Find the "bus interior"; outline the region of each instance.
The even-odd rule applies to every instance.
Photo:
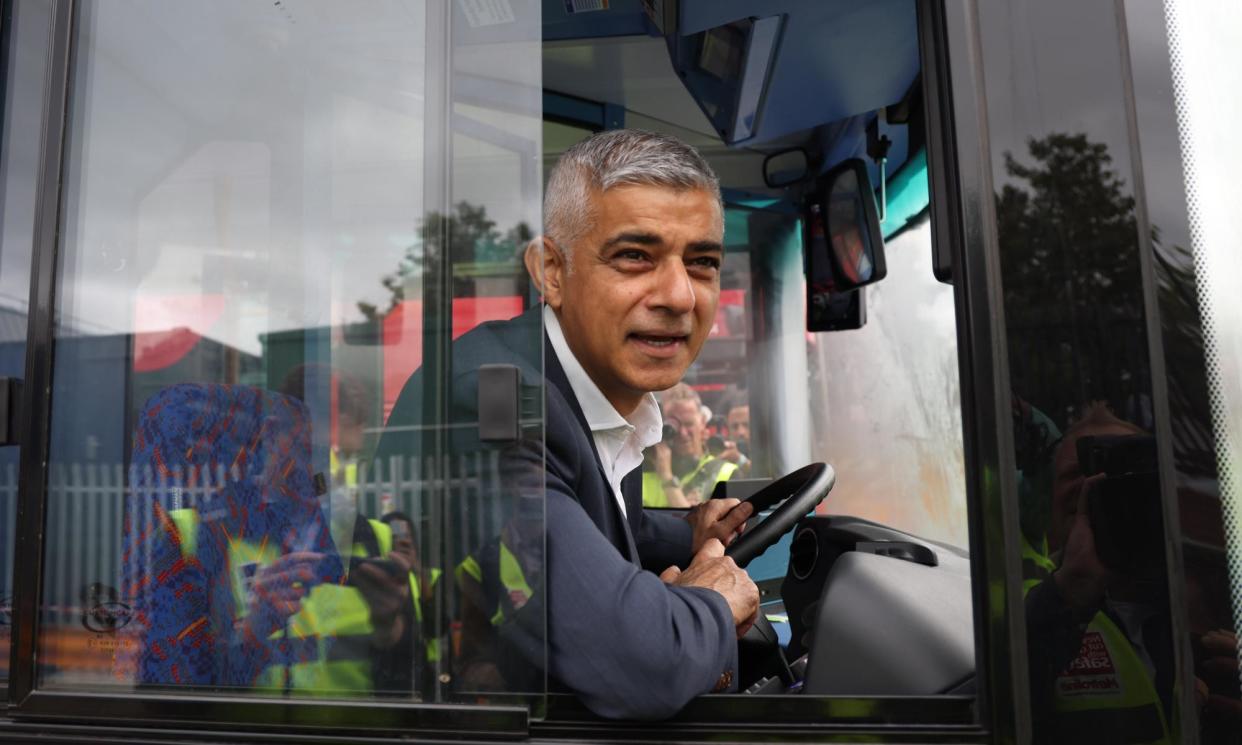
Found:
[[[809,462],[827,462],[836,470],[836,482],[814,513],[749,564],[782,649],[776,662],[753,632],[742,644],[752,669],[742,673],[752,692],[852,695],[929,695],[973,692],[974,647],[955,317],[950,265],[932,248],[926,142],[915,9],[910,3],[784,3],[755,6],[745,3],[682,3],[678,36],[650,35],[651,19],[636,2],[629,18],[648,35],[631,35],[622,2],[605,13],[574,13],[556,3],[544,3],[544,174],[562,151],[589,131],[572,113],[585,102],[603,103],[604,123],[673,133],[700,148],[720,177],[726,204],[726,260],[716,327],[686,379],[718,418],[742,396],[751,417],[748,479],[722,484],[720,494],[746,497],[759,487]],[[852,165],[863,170],[878,211],[873,230],[882,264],[864,283],[841,278],[841,262],[817,269],[813,225],[827,184]]]
[[[769,625],[744,641],[743,692],[786,695],[973,696],[975,641],[953,269],[932,240],[926,121],[914,0],[646,1],[642,0],[444,3],[445,39],[400,3],[364,11],[330,3],[83,6],[66,157],[65,218],[47,475],[49,542],[83,549],[46,555],[38,663],[40,688],[111,690],[138,685],[133,643],[95,644],[99,633],[125,633],[128,567],[126,476],[142,453],[136,434],[160,393],[181,384],[220,384],[299,393],[306,402],[315,464],[367,519],[397,510],[416,517],[424,563],[451,572],[469,550],[436,529],[454,519],[423,502],[416,478],[403,487],[367,464],[405,380],[448,343],[483,322],[510,318],[537,302],[518,256],[539,228],[542,182],[560,152],[592,132],[624,126],[672,133],[701,150],[720,178],[725,202],[726,252],[716,325],[686,380],[711,412],[709,430],[723,438],[726,405],[749,406],[748,473],[723,493],[743,496],[810,463],[829,463],[836,483],[810,515],[785,515],[783,535],[749,564]],[[834,184],[847,191],[850,225],[866,245],[865,256],[843,260],[832,226],[807,227],[828,214]],[[477,691],[456,689],[448,653],[417,701],[477,700]],[[441,611],[443,649],[457,649],[461,623],[450,597]]]

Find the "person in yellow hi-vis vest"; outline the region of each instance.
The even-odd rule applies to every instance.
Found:
[[[461,631],[455,656],[456,675],[460,684],[471,690],[505,690],[505,681],[514,673],[513,666],[524,668],[530,667],[514,657],[498,637],[520,625],[524,611],[528,619],[542,624],[542,611],[537,610],[531,615],[529,606],[539,595],[530,578],[538,578],[543,549],[540,516],[519,513],[506,522],[498,536],[469,554],[454,568],[454,581],[459,592]]]
[[[280,556],[272,541],[238,539],[229,543],[228,552],[234,607],[238,609],[238,624],[245,625],[246,615],[275,606],[278,614],[287,616],[283,626],[269,634],[278,647],[302,648],[294,663],[268,665],[252,686],[257,690],[309,695],[365,695],[387,691],[409,692],[414,668],[406,650],[419,631],[408,623],[406,609],[410,607],[411,588],[401,579],[410,573],[400,554],[394,551],[391,531],[386,523],[357,517],[346,578],[342,584],[316,583],[307,590],[289,577],[310,576],[312,564],[323,559],[314,554]],[[180,537],[181,553],[189,560],[197,555],[200,516],[196,510],[187,508],[169,513]]]
[[[708,499],[717,483],[729,480],[739,471],[737,464],[706,452],[706,421],[699,396],[693,389],[683,383],[678,383],[660,397],[665,425],[670,435],[665,442],[657,443],[648,450],[642,473],[642,487],[643,505],[649,507],[689,508]]]
[[[436,587],[441,578],[442,572],[439,568],[427,567],[422,560],[419,543],[413,520],[404,512],[395,511],[385,514],[380,521],[388,526],[392,534],[392,552],[401,556],[409,567],[408,581],[412,612],[412,620],[417,632],[417,638],[421,640],[421,647],[414,652],[421,657],[418,667],[429,673],[441,656],[441,638],[444,632],[437,633],[434,622],[437,617]],[[421,683],[426,687],[432,683],[427,677]],[[443,614],[439,614],[440,621],[445,620]]]
[[[1085,476],[1078,460],[1078,441],[1085,437],[1130,437],[1143,435],[1138,427],[1119,419],[1101,405],[1095,405],[1067,430],[1055,453],[1051,514],[1047,539],[1036,546],[1024,537],[1023,564],[1035,742],[1177,743],[1170,719],[1174,675],[1171,629],[1162,560],[1153,562],[1160,570],[1148,572],[1104,564],[1097,550],[1095,530],[1088,515],[1088,496],[1105,478],[1104,474]],[[1164,555],[1162,542],[1142,548]]]

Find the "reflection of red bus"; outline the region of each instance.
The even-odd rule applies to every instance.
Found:
[[[137,373],[155,373],[178,363],[190,356],[224,310],[222,296],[160,298],[140,307],[148,310],[159,309],[160,316],[173,322],[173,326],[165,330],[140,332],[134,335],[133,371]],[[379,381],[368,381],[382,391],[383,416],[386,420],[404,383],[422,363],[423,305],[418,299],[401,302],[384,316],[377,342],[381,348],[382,368]],[[481,323],[512,318],[525,310],[525,299],[516,295],[454,298],[452,306],[452,338],[456,339]],[[748,337],[745,314],[746,292],[743,288],[722,290],[709,340],[744,340]],[[744,355],[730,355],[738,365],[744,362]],[[705,391],[722,387],[723,383],[706,384]]]
[[[423,315],[422,301],[408,300],[400,303],[385,316],[382,322],[381,340],[383,361],[382,372],[383,415],[385,422],[405,382],[422,363]],[[524,309],[523,298],[516,296],[468,297],[454,298],[452,302],[452,338],[456,339],[481,323],[496,320],[506,320],[520,314]]]

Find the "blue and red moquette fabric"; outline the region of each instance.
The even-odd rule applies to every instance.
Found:
[[[258,604],[238,609],[233,574],[242,568],[229,566],[230,541],[277,548],[281,554],[304,550],[324,555],[311,581],[340,583],[343,567],[334,547],[320,506],[311,459],[311,432],[305,404],[295,399],[251,386],[182,383],[163,389],[146,402],[135,426],[124,530],[124,595],[133,601],[139,683],[249,688],[270,665],[294,665],[315,654],[314,646],[283,638],[283,619]],[[174,512],[193,509],[198,513],[193,553],[185,552]],[[248,623],[237,622],[249,611]]]

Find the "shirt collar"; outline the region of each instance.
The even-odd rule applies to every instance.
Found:
[[[645,395],[639,405],[628,419],[620,415],[587,373],[570,349],[558,319],[551,307],[545,305],[543,310],[544,326],[554,351],[592,432],[623,428],[636,430],[642,448],[649,447],[660,440],[663,424],[658,404],[651,392]]]

